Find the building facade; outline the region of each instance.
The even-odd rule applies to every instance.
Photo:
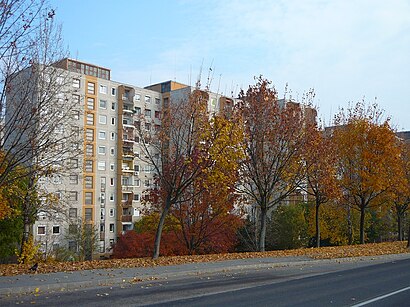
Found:
[[[67,72],[69,77],[64,87],[64,98],[78,106],[73,112],[68,124],[70,129],[78,133],[78,146],[81,153],[69,159],[70,169],[68,175],[39,178],[39,183],[44,189],[55,194],[62,204],[63,212],[50,214],[44,211],[38,212],[38,218],[33,227],[33,234],[36,241],[42,243],[43,251],[52,251],[59,247],[67,247],[74,252],[78,250],[78,242],[68,236],[79,222],[94,228],[98,235],[98,253],[93,253],[101,256],[110,254],[113,245],[123,232],[133,229],[133,225],[140,217],[144,208],[141,201],[145,191],[153,184],[154,172],[153,166],[143,162],[141,144],[136,129],[143,123],[142,129],[153,130],[161,125],[161,109],[177,99],[187,99],[194,88],[180,83],[169,81],[148,86],[144,88],[110,80],[111,73],[110,69],[66,58],[55,64],[55,69]],[[208,93],[208,112],[213,113],[230,110],[234,100],[214,93]]]

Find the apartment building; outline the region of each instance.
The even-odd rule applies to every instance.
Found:
[[[33,227],[33,233],[35,240],[42,243],[42,248],[47,251],[64,246],[73,251],[78,250],[78,241],[67,239],[71,230],[81,222],[98,230],[99,247],[98,251],[100,255],[109,254],[112,246],[121,233],[131,229],[142,213],[143,206],[141,201],[145,191],[153,184],[153,167],[141,160],[141,145],[136,128],[142,122],[145,130],[152,130],[161,125],[161,109],[174,101],[187,98],[194,88],[174,81],[168,81],[143,88],[128,84],[111,80],[111,73],[110,69],[66,58],[55,64],[55,69],[69,75],[59,98],[68,100],[78,106],[68,124],[69,129],[79,132],[78,145],[81,153],[69,159],[70,169],[69,174],[40,178],[39,183],[46,190],[57,195],[65,212],[50,214],[41,210]],[[233,104],[233,100],[214,93],[207,93],[209,114],[221,111],[229,112]]]

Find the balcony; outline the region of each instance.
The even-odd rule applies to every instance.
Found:
[[[124,106],[123,108],[123,112],[125,116],[132,116],[134,112],[135,111],[131,108],[127,106]]]
[[[122,185],[122,192],[128,193],[132,193],[134,190],[134,186],[128,185]]]
[[[132,222],[132,215],[123,215],[121,221],[124,222]]]
[[[131,157],[133,158],[134,156],[134,154],[132,150],[124,150],[123,152],[123,156],[128,157],[126,156]]]

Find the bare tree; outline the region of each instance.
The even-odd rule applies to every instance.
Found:
[[[40,178],[49,178],[55,176],[63,176],[73,168],[79,166],[71,163],[73,159],[77,159],[80,152],[79,142],[81,126],[76,127],[72,123],[75,118],[79,118],[80,100],[72,96],[71,86],[72,80],[68,71],[56,68],[55,64],[67,55],[61,36],[61,28],[54,23],[54,10],[48,8],[45,1],[12,0],[0,2],[0,76],[1,80],[0,105],[1,126],[0,131],[0,148],[2,155],[0,162],[0,187],[8,185],[17,180],[22,180],[25,186],[21,211],[24,223],[23,243],[27,240],[30,229],[40,210],[48,209],[57,210],[56,202],[51,201],[46,189],[41,187]]]

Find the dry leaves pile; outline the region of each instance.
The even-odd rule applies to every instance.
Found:
[[[260,252],[253,252],[220,254],[162,257],[157,260],[153,260],[148,258],[117,259],[88,261],[80,262],[63,262],[41,263],[38,268],[38,273],[62,272],[83,270],[98,269],[128,268],[135,267],[147,267],[171,265],[200,262],[210,262],[228,260],[253,258],[305,256],[315,259],[327,259],[347,257],[372,256],[405,253],[410,252],[406,247],[406,242],[388,242],[382,243],[344,246],[300,249],[291,250]],[[0,276],[7,276],[24,274],[28,274],[31,265],[3,264],[0,267]]]

